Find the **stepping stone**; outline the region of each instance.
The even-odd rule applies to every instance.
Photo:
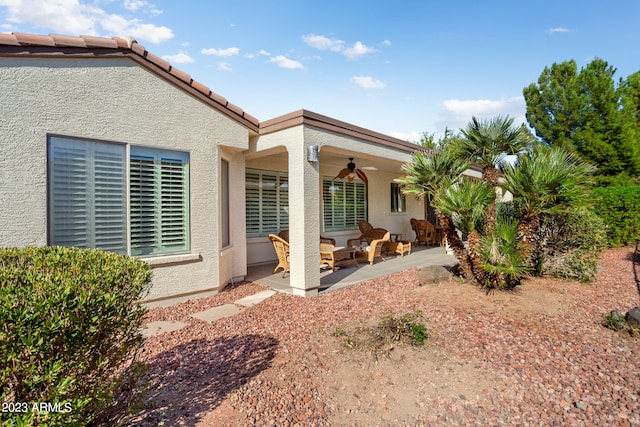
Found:
[[[200,312],[191,315],[191,317],[197,318],[210,323],[219,319],[232,316],[239,313],[245,309],[237,306],[233,304],[225,304],[220,306],[216,307]]]
[[[173,321],[154,321],[156,322],[151,322],[145,325],[141,334],[146,338],[168,332],[179,330],[189,325],[188,323]]]
[[[276,291],[270,290],[265,290],[249,296],[243,298],[239,300],[235,301],[235,304],[245,307],[250,307],[255,305],[261,302],[275,294],[276,294]]]

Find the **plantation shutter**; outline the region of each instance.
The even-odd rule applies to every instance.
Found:
[[[367,219],[366,188],[366,183],[354,181],[350,183],[346,180],[337,179],[333,179],[329,177],[323,177],[323,222],[325,231],[338,231],[349,230],[358,228],[358,220]]]
[[[246,169],[246,228],[248,237],[254,237],[265,236],[269,234],[276,234],[282,230],[288,229],[288,179],[285,173],[278,172]]]
[[[246,176],[246,233],[248,237],[259,236],[261,223],[260,222],[260,173],[247,171]]]
[[[155,150],[138,147],[131,147],[130,166],[130,205],[131,227],[131,255],[149,255],[185,251],[189,250],[188,154],[164,150]]]
[[[48,156],[49,214],[49,241],[51,245],[70,246],[99,249],[121,253],[126,253],[126,202],[125,147],[121,145],[79,140],[52,136],[49,140]]]

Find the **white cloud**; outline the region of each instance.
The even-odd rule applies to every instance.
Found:
[[[303,64],[297,61],[288,58],[282,55],[279,55],[270,59],[270,63],[271,62],[275,63],[278,67],[292,69],[304,69]]]
[[[564,33],[571,32],[571,30],[563,27],[556,27],[554,28],[550,28],[546,30],[546,33],[553,35],[553,34],[560,33]]]
[[[271,53],[262,49],[257,53],[249,53],[245,55],[246,58],[253,59],[260,55],[270,57],[271,55]]]
[[[216,65],[219,70],[226,71],[231,71],[233,70],[231,64],[224,62],[220,62]]]
[[[386,40],[384,40],[380,43],[385,46],[391,46],[391,42],[390,41],[385,39]]]
[[[526,105],[523,96],[518,96],[501,100],[488,100],[484,99],[476,100],[466,100],[452,99],[443,101],[441,110],[439,112],[439,119],[436,125],[436,131],[440,132],[444,131],[445,127],[456,130],[461,128],[465,128],[473,116],[478,118],[489,119],[499,115],[507,115],[514,118],[514,125],[518,125],[525,122]]]
[[[386,85],[382,81],[374,79],[373,77],[367,76],[356,76],[351,78],[351,83],[356,85],[365,89],[383,89]]]
[[[358,41],[352,46],[348,48],[345,47],[345,42],[341,40],[333,38],[329,38],[321,35],[315,35],[314,33],[302,36],[303,41],[308,45],[319,50],[326,50],[341,53],[349,59],[356,59],[369,53],[376,52],[376,49],[371,48]]]
[[[47,29],[55,33],[75,35],[92,35],[105,37],[127,35],[131,35],[138,40],[159,43],[169,40],[173,37],[173,31],[167,27],[144,23],[138,19],[127,19],[120,15],[107,12],[100,8],[77,0],[0,0],[0,5],[7,8],[6,14],[8,22],[17,24],[26,23],[36,27]]]
[[[343,53],[347,58],[353,60],[370,53],[376,52],[376,49],[371,48],[366,46],[358,40],[353,46],[349,48],[344,50]]]
[[[179,53],[175,55],[171,55],[163,56],[163,58],[172,63],[190,63],[194,62],[194,59],[186,53],[182,51],[179,51]]]
[[[201,53],[205,55],[211,55],[221,57],[229,57],[233,56],[238,55],[239,51],[239,48],[235,47],[232,47],[224,49],[206,48],[201,50]]]
[[[342,52],[344,49],[344,41],[336,39],[331,39],[320,35],[310,34],[302,37],[303,41],[308,45],[317,49],[322,50],[328,50],[336,52]]]
[[[123,3],[123,7],[126,9],[131,11],[135,11],[147,5],[147,2],[143,0],[125,0]]]

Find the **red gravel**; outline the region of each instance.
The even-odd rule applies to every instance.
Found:
[[[150,338],[145,345],[145,362],[149,363],[147,400],[144,409],[130,425],[271,425],[275,426],[378,425],[565,425],[622,426],[640,425],[640,340],[601,327],[602,317],[615,308],[624,312],[640,304],[640,260],[629,247],[604,252],[596,282],[589,285],[544,279],[526,281],[519,294],[486,294],[468,285],[456,283],[418,287],[414,270],[404,272],[312,298],[300,298],[280,293],[237,315],[209,324],[189,318],[188,314],[233,301],[266,288],[258,284],[240,283],[212,297],[149,311],[148,320],[177,320],[191,323],[187,328]],[[388,313],[405,313],[422,309],[432,338],[426,348],[406,351],[392,364],[364,362],[338,346],[330,333],[336,327],[377,318]],[[449,384],[418,364],[435,359],[460,369],[450,375],[463,386],[480,388],[457,394],[443,391]],[[365,401],[362,391],[375,385],[362,383],[366,373],[371,378],[384,377],[389,389],[376,388],[379,397],[369,397],[369,404],[346,410],[350,400]],[[416,402],[401,402],[400,395],[394,396],[400,386],[411,390]],[[350,368],[357,358],[359,370]]]

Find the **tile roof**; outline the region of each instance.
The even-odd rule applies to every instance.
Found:
[[[231,118],[255,132],[259,131],[259,123],[258,119],[245,112],[239,107],[229,102],[223,97],[213,92],[205,85],[192,79],[190,75],[174,67],[167,61],[149,52],[133,39],[121,37],[106,38],[89,36],[41,35],[14,32],[10,34],[0,33],[0,56],[23,56],[28,55],[49,57],[58,56],[71,57],[75,56],[84,57],[129,56],[148,69],[206,102]]]

